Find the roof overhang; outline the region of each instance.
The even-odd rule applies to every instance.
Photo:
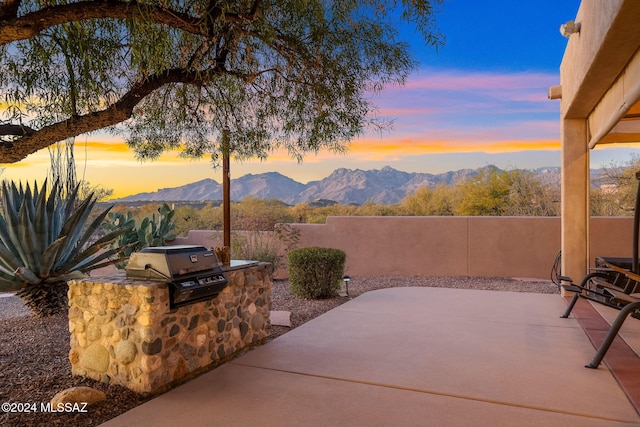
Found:
[[[640,142],[640,32],[637,24],[640,20],[640,1],[634,0],[582,0],[575,22],[580,24],[580,32],[570,36],[561,67],[561,87],[550,88],[549,98],[562,98],[561,105],[563,119],[588,119],[588,148],[593,148],[598,144]]]
[[[626,66],[618,78],[611,86],[589,115],[588,120],[590,137],[589,142],[589,148],[594,148],[596,144],[603,143],[640,142],[640,54],[636,53]]]

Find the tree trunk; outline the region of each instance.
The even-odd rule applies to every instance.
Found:
[[[68,286],[66,282],[56,282],[37,285],[30,285],[25,288],[18,291],[16,295],[20,297],[35,317],[45,317],[65,312],[68,310]]]

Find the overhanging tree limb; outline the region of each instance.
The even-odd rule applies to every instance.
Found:
[[[22,136],[32,134],[36,132],[36,130],[24,125],[0,124],[0,135]]]
[[[19,143],[6,143],[0,146],[0,163],[14,163],[23,159],[28,155],[46,147],[58,141],[88,133],[121,123],[131,117],[134,109],[145,97],[162,86],[173,83],[180,83],[200,86],[220,75],[222,70],[208,70],[200,72],[194,72],[183,69],[172,69],[162,73],[148,77],[145,81],[135,86],[115,103],[107,108],[91,113],[72,117],[67,120],[44,127],[36,131],[28,127],[16,125],[0,125],[0,135],[8,135],[21,136]]]
[[[100,1],[86,0],[81,2],[46,7],[20,17],[16,16],[17,8],[14,9],[7,7],[4,14],[0,14],[0,46],[12,42],[32,38],[44,30],[61,24],[92,19],[132,19],[147,20],[177,28],[195,34],[205,35],[207,31],[202,18],[159,6],[142,3],[135,1]]]
[[[55,142],[122,123],[127,142],[139,158],[155,158],[165,150],[179,148],[187,156],[211,155],[214,161],[220,151],[221,130],[229,129],[235,155],[240,158],[265,157],[275,148],[286,148],[294,158],[323,149],[340,151],[369,124],[378,122],[370,113],[375,109],[366,92],[380,89],[388,83],[402,84],[415,64],[406,44],[398,39],[398,19],[412,22],[431,46],[441,43],[440,33],[429,32],[435,22],[433,5],[444,0],[366,0],[361,2],[314,0],[149,0],[143,2],[119,0],[70,0],[63,2],[42,2],[38,0],[0,0],[0,101],[5,109],[0,111],[8,120],[0,121],[0,162],[15,162]]]
[[[44,30],[59,25],[67,23],[93,19],[129,19],[154,22],[194,34],[204,36],[211,36],[215,22],[222,14],[222,10],[217,6],[213,6],[202,16],[196,16],[158,5],[128,1],[111,0],[107,2],[99,0],[86,0],[74,3],[44,7],[37,11],[18,17],[17,11],[21,2],[12,0],[0,6],[0,46],[16,41],[29,39],[36,36]],[[225,14],[225,19],[231,22],[238,22],[242,20],[253,20],[258,12],[259,1],[255,1],[248,13]]]

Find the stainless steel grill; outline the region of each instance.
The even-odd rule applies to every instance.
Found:
[[[189,245],[175,245],[160,247],[147,247],[136,253],[132,254],[125,269],[127,278],[168,282],[170,293],[170,307],[174,308],[200,301],[214,298],[226,287],[228,282],[214,251],[201,246]]]

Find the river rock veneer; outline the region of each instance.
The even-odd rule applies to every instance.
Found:
[[[242,351],[263,341],[269,334],[271,328],[269,316],[271,304],[272,272],[270,264],[254,263],[247,267],[237,268],[224,272],[230,284],[217,297],[170,310],[168,283],[126,279],[124,273],[69,281],[69,327],[71,335],[69,356],[73,374],[112,384],[119,384],[139,393],[152,394],[167,390],[171,385],[228,360]]]

